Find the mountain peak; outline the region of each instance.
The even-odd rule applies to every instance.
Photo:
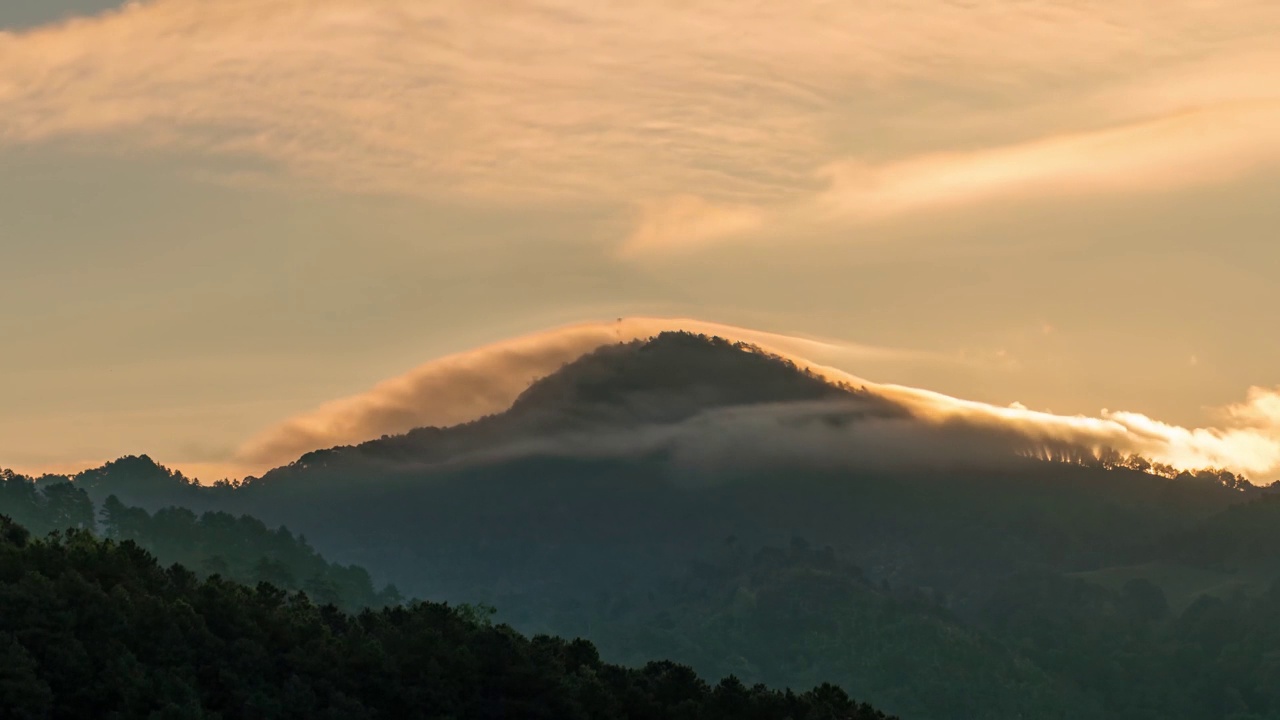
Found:
[[[688,332],[665,332],[649,339],[602,347],[570,363],[557,372],[533,383],[514,403],[509,413],[516,416],[559,414],[600,421],[625,413],[634,421],[672,421],[713,407],[778,402],[817,400],[843,396],[850,390],[834,385],[785,358],[767,352],[754,345]]]
[[[422,427],[398,436],[389,436],[349,448],[314,451],[299,459],[304,466],[353,457],[432,462],[516,440],[559,433],[616,429],[684,421],[704,411],[734,406],[846,398],[855,391],[869,400],[871,396],[848,387],[834,385],[789,360],[749,344],[688,332],[665,332],[651,338],[599,347],[535,382],[504,412],[451,428]]]

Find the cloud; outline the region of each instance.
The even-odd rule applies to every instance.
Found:
[[[1032,453],[1041,448],[1069,446],[1092,450],[1111,448],[1179,468],[1222,467],[1261,482],[1280,479],[1280,388],[1250,387],[1244,400],[1219,409],[1217,426],[1190,428],[1165,423],[1139,413],[1103,410],[1096,416],[1067,416],[1031,410],[1017,401],[1002,407],[913,387],[873,382],[836,367],[971,362],[962,357],[785,335],[681,318],[626,318],[614,322],[584,323],[520,337],[434,360],[358,394],[328,403],[275,424],[241,444],[232,457],[180,464],[184,472],[207,482],[224,477],[239,478],[288,463],[313,450],[356,443],[425,426],[449,426],[503,411],[533,382],[599,346],[649,337],[667,330],[688,330],[753,343],[829,380],[867,389],[908,413],[911,419],[868,417],[866,403],[801,403],[715,410],[674,426],[629,430],[616,438],[598,433],[510,443],[482,451],[480,460],[532,453],[561,452],[618,454],[665,448],[691,468],[729,461],[737,449],[768,446],[771,460],[842,462],[851,458],[890,464],[976,462],[991,454]],[[29,474],[74,472],[101,464],[87,461],[14,468]],[[841,428],[857,424],[857,438],[841,435]],[[832,442],[845,450],[821,449]],[[761,459],[744,450],[736,455]]]
[[[678,422],[662,424],[617,425],[540,435],[496,437],[490,443],[427,461],[393,460],[397,467],[436,470],[506,462],[532,457],[610,458],[662,457],[671,465],[676,481],[695,486],[724,481],[741,473],[784,473],[800,469],[849,470],[946,470],[958,467],[1009,468],[1024,466],[1028,459],[1059,459],[1065,450],[1081,451],[1079,457],[1107,449],[1143,453],[1150,459],[1184,469],[1223,468],[1269,480],[1280,468],[1280,433],[1254,434],[1238,429],[1181,429],[1132,413],[1105,413],[1103,418],[1069,417],[1030,412],[1016,404],[1008,408],[997,408],[911,389],[869,386],[876,393],[908,401],[913,414],[900,414],[878,402],[860,398],[753,405],[710,409]]]
[[[988,436],[1001,448],[1032,448],[1066,445],[1094,450],[1112,448],[1180,468],[1222,467],[1262,481],[1280,476],[1280,390],[1252,388],[1245,401],[1222,410],[1223,427],[1187,428],[1167,424],[1138,413],[1102,411],[1097,417],[1058,415],[1030,410],[1017,402],[1003,408],[917,388],[872,382],[811,358],[817,357],[846,366],[874,361],[911,362],[960,362],[958,358],[795,337],[688,319],[629,318],[613,323],[586,323],[534,334],[433,361],[360,394],[325,405],[269,428],[242,446],[235,461],[239,466],[263,468],[292,461],[310,450],[355,443],[424,426],[448,426],[505,410],[532,381],[601,345],[650,337],[662,331],[682,329],[756,344],[830,380],[864,388],[906,410],[927,433],[960,426],[964,432],[947,431],[945,443],[968,442],[976,448],[992,447],[978,436]]]
[[[1102,410],[1098,417],[1057,415],[1029,410],[1018,403],[1005,408],[959,399],[930,391],[893,385],[868,385],[869,389],[909,408],[919,417],[935,424],[957,421],[980,427],[1014,431],[1031,440],[1043,443],[1064,443],[1094,450],[1112,448],[1124,453],[1137,453],[1153,461],[1184,469],[1220,468],[1243,474],[1256,480],[1270,480],[1280,478],[1280,423],[1273,413],[1276,396],[1270,391],[1252,389],[1246,402],[1228,407],[1228,420],[1223,427],[1186,428],[1162,422],[1139,413]],[[837,379],[842,373],[835,371],[830,375]]]
[[[1140,413],[1102,409],[1097,417],[1079,415],[1069,416],[1031,410],[1017,401],[1004,407],[954,397],[924,389],[868,381],[843,370],[792,356],[793,362],[832,381],[861,387],[906,409],[915,419],[939,428],[954,423],[1003,435],[1010,433],[1034,447],[1068,445],[1095,451],[1110,448],[1182,469],[1223,468],[1260,481],[1280,480],[1280,389],[1250,388],[1244,402],[1227,406],[1219,413],[1223,420],[1222,427],[1188,428],[1165,423]]]
[[[516,338],[434,360],[357,395],[337,400],[274,425],[246,442],[236,453],[235,463],[260,470],[287,463],[312,450],[356,443],[425,426],[449,426],[506,410],[533,381],[550,374],[593,349],[609,344],[651,337],[666,330],[685,330],[750,342],[782,355],[799,353],[851,362],[872,360],[911,363],[950,363],[964,360],[934,354],[796,337],[695,320],[674,318],[624,318],[612,323],[583,323]]]
[[[1268,0],[1167,3],[1155,14],[1146,0],[1038,2],[919,0],[885,3],[804,0],[782,4],[711,0],[682,4],[556,0],[421,3],[408,0],[149,0],[117,11],[0,36],[0,145],[55,143],[77,147],[144,148],[268,162],[283,172],[280,182],[308,182],[350,192],[396,193],[473,203],[591,203],[639,216],[639,225],[620,241],[629,257],[731,239],[761,224],[792,221],[788,210],[830,205],[854,217],[1027,195],[1142,190],[1221,180],[1276,161],[1275,75],[1280,72],[1280,6]]]
[[[641,209],[641,217],[638,226],[621,249],[623,256],[633,256],[644,253],[686,250],[728,238],[760,227],[765,214],[755,207],[736,205],[714,205],[695,195],[682,195],[660,201],[644,203]]]
[[[236,455],[242,461],[264,467],[289,462],[309,451],[336,445],[351,444],[424,426],[450,426],[504,410],[535,380],[556,371],[561,365],[603,344],[625,340],[620,331],[605,324],[570,327],[559,332],[523,337],[433,361],[360,394],[331,402],[272,427],[246,443]]]
[[[698,458],[690,463],[700,468],[737,462],[757,463],[766,457],[781,464],[833,463],[866,467],[913,467],[960,463],[993,466],[1017,457],[1043,455],[1054,448],[1073,447],[1095,452],[1110,448],[1183,469],[1224,468],[1264,482],[1280,478],[1280,391],[1251,388],[1247,402],[1226,409],[1236,419],[1223,428],[1185,428],[1167,424],[1137,413],[1102,411],[1101,417],[1063,416],[1029,410],[1017,404],[1002,408],[912,388],[860,382],[873,393],[910,409],[910,419],[869,415],[863,404],[793,404],[768,408],[741,408],[711,413],[698,419],[696,436],[681,430],[663,438],[680,437],[679,453]],[[830,373],[833,379],[861,382],[838,371]]]
[[[942,424],[923,423],[907,416],[891,416],[881,404],[852,397],[846,400],[777,403],[711,409],[674,423],[625,427],[612,426],[586,431],[502,440],[494,446],[458,454],[428,466],[435,469],[485,465],[532,457],[561,456],[585,458],[665,457],[676,472],[675,478],[689,486],[723,481],[736,473],[783,472],[806,468],[916,469],[952,466],[958,463],[988,468],[1024,463],[1034,444],[1010,429],[996,429],[956,423]],[[407,460],[403,467],[423,467]]]
[[[1159,191],[1219,182],[1280,162],[1280,94],[1274,100],[1224,105],[1091,132],[1059,135],[1016,144],[975,151],[931,154],[872,167],[858,161],[837,162],[821,170],[831,186],[818,200],[830,213],[873,219],[932,208],[974,204],[996,198]]]
[[[1280,387],[1273,388],[1253,387],[1248,391],[1245,402],[1229,405],[1223,410],[1230,421],[1240,426],[1280,434]]]

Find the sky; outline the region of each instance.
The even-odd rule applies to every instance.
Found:
[[[623,316],[636,333],[691,317],[873,382],[1036,413],[1163,424],[1173,442],[1246,436],[1247,441],[1196,456],[1279,477],[1280,391],[1280,241],[1280,5],[1270,0],[1114,0],[827,2],[496,0],[491,2],[380,0],[10,0],[0,4],[0,440],[0,465],[31,472],[80,469],[126,453],[144,453],[204,478],[257,472],[284,456],[260,452],[277,429],[304,424],[427,366],[502,343],[530,342],[537,360],[460,407],[487,408]],[[412,420],[465,418],[461,409],[409,413]],[[361,439],[338,431],[313,441]]]

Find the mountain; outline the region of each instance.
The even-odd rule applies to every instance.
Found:
[[[757,544],[786,544],[794,534],[844,551],[880,579],[970,592],[984,574],[1025,562],[1080,572],[1138,559],[1150,542],[1244,500],[1242,494],[1213,484],[1175,483],[1147,473],[1048,463],[1012,457],[1005,446],[972,442],[991,457],[933,455],[955,439],[912,418],[906,409],[862,389],[837,386],[750,346],[681,333],[666,333],[651,340],[602,348],[536,382],[504,413],[452,428],[426,428],[353,446],[312,452],[241,487],[201,501],[253,514],[303,530],[327,552],[406,580],[413,592],[468,599],[499,585],[553,585],[565,574],[574,588],[586,576],[611,589],[698,557],[698,551],[732,535]],[[629,560],[621,573],[615,560],[624,549]],[[414,583],[415,571],[430,583]]]
[[[653,339],[602,347],[563,367],[559,372],[534,381],[505,412],[451,428],[423,428],[349,447],[307,453],[294,464],[309,467],[344,462],[372,461],[439,462],[470,453],[489,451],[517,440],[575,433],[592,434],[647,425],[677,423],[716,409],[777,403],[858,399],[884,414],[901,413],[899,409],[865,392],[833,385],[787,360],[743,343],[732,343],[724,339],[683,333],[664,333]],[[267,474],[263,480],[275,480],[286,474],[282,469]]]
[[[588,636],[608,660],[638,662],[643,654],[688,663],[700,671],[787,686],[828,678],[887,709],[913,718],[1100,717],[1267,717],[1280,707],[1266,692],[1267,648],[1204,646],[1206,627],[1238,639],[1270,613],[1273,545],[1248,562],[1248,582],[1231,582],[1241,550],[1223,558],[1201,554],[1207,536],[1225,548],[1248,548],[1268,530],[1269,509],[1259,491],[1209,480],[1172,479],[1093,460],[1086,448],[1053,449],[1082,463],[1048,462],[1027,457],[1025,440],[981,428],[933,423],[866,389],[836,386],[758,348],[675,332],[593,352],[532,385],[508,411],[455,427],[422,429],[353,446],[316,451],[239,486],[199,487],[143,458],[126,459],[79,479],[100,504],[107,493],[154,511],[168,504],[254,517],[302,533],[325,558],[362,567],[414,597],[492,605],[519,630]],[[1233,661],[1191,677],[1167,669],[1200,647],[1211,657],[1258,657],[1247,672]]]

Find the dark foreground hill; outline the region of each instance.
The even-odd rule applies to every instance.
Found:
[[[153,510],[171,504],[254,516],[302,535],[330,560],[367,567],[378,583],[393,582],[410,597],[496,605],[502,617],[524,631],[585,635],[612,661],[659,656],[693,664],[701,672],[789,686],[828,679],[887,710],[915,718],[1270,718],[1280,710],[1267,681],[1280,642],[1263,632],[1277,575],[1267,500],[1254,488],[1202,478],[1171,479],[1067,453],[1084,464],[1028,460],[1021,439],[980,429],[922,423],[904,409],[861,389],[833,386],[776,357],[714,339],[675,334],[594,352],[534,385],[509,411],[457,427],[424,429],[355,446],[318,451],[238,487],[198,488],[144,458],[128,458],[75,479],[100,504],[109,494]]]
[[[637,671],[603,663],[591,643],[540,636],[530,639],[464,611],[428,602],[347,616],[332,606],[316,607],[302,595],[290,595],[265,583],[252,588],[213,578],[203,581],[177,564],[167,569],[131,542],[100,541],[83,530],[36,541],[21,527],[0,515],[0,715],[9,718],[439,718],[647,719],[874,720],[886,717],[828,684],[801,695],[746,686],[732,677],[710,687],[686,667],[667,662],[652,662]]]

